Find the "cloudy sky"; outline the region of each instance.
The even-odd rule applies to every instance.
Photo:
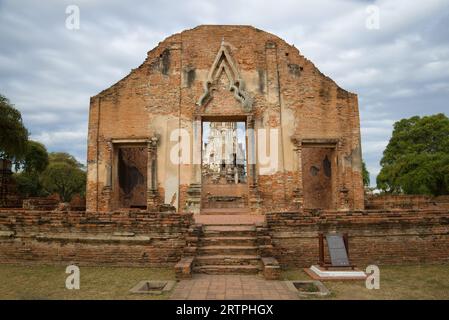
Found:
[[[404,1],[400,0],[351,0],[269,1],[253,0],[237,1],[233,0],[127,1],[46,1],[0,0],[0,92],[8,97],[22,113],[26,126],[30,129],[33,139],[43,142],[52,151],[68,151],[85,164],[88,107],[89,98],[122,78],[143,61],[148,51],[169,35],[202,24],[248,24],[275,34],[294,45],[324,73],[332,78],[342,87],[359,95],[364,156],[373,182],[379,170],[379,160],[390,137],[393,123],[400,118],[444,112],[448,115],[449,85],[449,0]],[[78,5],[80,12],[80,29],[71,30],[66,27],[67,5]],[[378,25],[375,18],[377,8],[379,15]]]

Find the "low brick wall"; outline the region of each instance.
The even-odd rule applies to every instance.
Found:
[[[380,210],[403,209],[409,210],[430,209],[449,209],[449,196],[441,196],[435,197],[423,195],[402,195],[384,194],[382,195],[370,195],[365,197],[365,209],[370,210]]]
[[[168,213],[128,212],[98,213],[12,210],[0,210],[0,263],[55,264],[101,265],[120,266],[173,266],[188,252],[189,238],[192,232],[193,220],[191,214]],[[282,267],[290,266],[305,267],[317,262],[318,258],[318,232],[326,233],[335,231],[349,234],[350,260],[362,267],[368,264],[439,263],[449,262],[449,210],[395,210],[395,211],[319,212],[314,211],[273,213],[266,214],[266,232],[270,235],[274,248],[270,254],[278,260]]]
[[[174,266],[182,256],[185,245],[189,227],[193,222],[191,214],[134,212],[125,212],[101,213],[41,211],[11,210],[0,210],[0,263],[43,263],[60,264],[75,263],[81,265],[143,266]]]
[[[362,267],[370,264],[445,263],[449,262],[449,210],[439,210],[401,211],[365,211],[344,213],[340,212],[303,212],[270,213],[266,215],[268,228],[274,247],[273,254],[283,267],[288,266],[307,267],[318,262],[318,233],[339,232],[349,234],[350,261]],[[326,248],[326,259],[329,259]]]

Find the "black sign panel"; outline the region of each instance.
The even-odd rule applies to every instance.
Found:
[[[328,245],[331,262],[332,266],[350,266],[349,261],[347,253],[342,235],[338,234],[331,234],[326,236],[327,243]]]

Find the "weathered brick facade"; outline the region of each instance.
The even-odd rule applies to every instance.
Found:
[[[248,204],[256,212],[304,207],[343,210],[363,209],[364,201],[362,180],[359,118],[357,96],[344,90],[323,74],[295,48],[276,36],[249,26],[200,26],[171,36],[149,52],[144,62],[119,82],[91,98],[89,120],[87,210],[93,212],[108,212],[125,207],[141,207],[141,201],[135,201],[133,194],[123,196],[120,190],[135,187],[139,182],[139,197],[144,196],[149,210],[162,203],[171,204],[181,211],[186,210],[196,212],[200,211],[201,184],[200,163],[195,161],[195,157],[200,151],[201,121],[235,120],[247,122],[248,159],[255,159],[255,165],[248,165]],[[122,147],[147,147],[147,169],[135,173],[133,167],[127,168],[129,179],[120,178],[120,151]],[[268,167],[257,155],[262,148],[263,140],[277,149],[270,149],[277,156],[274,165]],[[173,148],[178,143],[179,135],[190,142],[188,150],[183,150],[183,163],[173,163]],[[322,187],[326,197],[326,201],[318,201],[314,191]],[[262,129],[276,129],[277,135],[261,134]]]
[[[35,211],[12,209],[0,211],[0,263],[62,264],[75,263],[81,265],[145,266],[173,266],[182,256],[186,246],[189,227],[192,223],[192,214],[133,212],[113,212],[106,214],[87,213],[78,211],[67,212],[53,211]]]

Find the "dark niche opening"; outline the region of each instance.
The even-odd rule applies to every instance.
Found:
[[[146,206],[146,181],[147,159],[146,147],[121,147],[118,151],[118,174],[119,196],[120,207],[125,207],[142,208]]]
[[[319,168],[315,166],[311,166],[310,169],[310,174],[313,176],[317,176],[319,172]]]
[[[323,161],[323,167],[324,173],[326,176],[327,177],[331,177],[331,162],[329,160],[327,155],[326,155]]]

